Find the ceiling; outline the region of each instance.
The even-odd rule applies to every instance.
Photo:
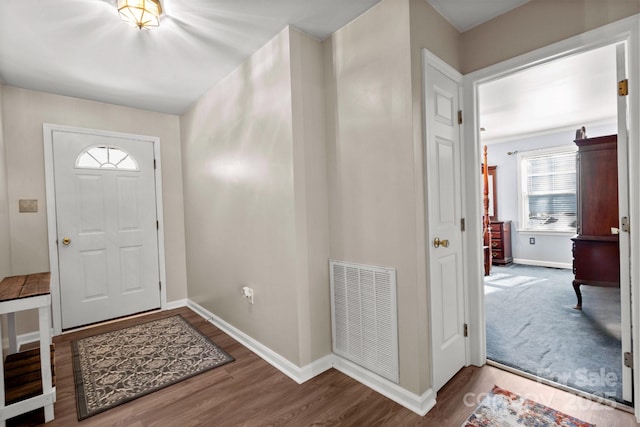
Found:
[[[150,110],[176,114],[182,113],[213,85],[236,68],[247,58],[289,24],[319,39],[324,39],[381,0],[162,0],[163,10],[159,27],[148,31],[141,31],[122,22],[116,10],[116,0],[0,0],[0,78],[8,85]]]
[[[585,125],[589,135],[589,126],[615,123],[617,114],[616,47],[612,45],[562,59],[539,65],[479,86],[479,109],[482,143],[497,142],[539,134],[577,128]]]
[[[121,22],[116,11],[116,0],[0,0],[0,82],[17,87],[173,114],[181,114],[213,85],[227,75],[286,26],[291,25],[322,40],[379,2],[373,0],[162,0],[164,10],[159,28],[148,31],[140,31]],[[520,0],[427,0],[458,29],[465,29],[484,21],[524,2]]]
[[[226,76],[288,24],[322,40],[379,2],[372,0],[162,0],[164,10],[159,28],[143,32],[120,21],[116,9],[116,0],[0,0],[0,81],[12,86],[172,114],[181,114],[212,86]],[[539,66],[482,86],[480,90],[482,138],[484,142],[498,141],[539,130],[566,127],[587,121],[610,120],[615,114],[615,97],[611,95],[609,80],[615,75],[615,52],[601,49],[591,53]],[[523,4],[528,0],[426,0],[459,30],[463,31]]]
[[[466,31],[491,19],[522,5],[530,0],[427,0],[429,4],[444,17],[457,29],[461,32]]]

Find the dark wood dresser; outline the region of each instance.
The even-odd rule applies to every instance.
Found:
[[[492,263],[498,265],[507,265],[513,262],[511,243],[511,221],[491,221],[491,245]]]
[[[574,141],[578,147],[576,170],[577,216],[577,235],[573,239],[573,266],[574,278],[573,285],[577,298],[576,309],[582,309],[581,285],[619,287],[620,276],[619,265],[619,235],[611,230],[619,228],[618,207],[617,149],[617,135],[611,135]]]

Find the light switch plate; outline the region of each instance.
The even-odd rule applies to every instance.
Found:
[[[22,213],[33,213],[38,212],[38,200],[36,199],[20,199],[19,202],[19,212]]]

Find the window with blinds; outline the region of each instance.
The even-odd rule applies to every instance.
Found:
[[[576,181],[576,146],[571,146],[520,154],[520,161],[522,197],[522,228],[533,231],[544,231],[575,232],[577,216]]]

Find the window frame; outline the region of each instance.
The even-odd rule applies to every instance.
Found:
[[[578,148],[574,143],[521,152],[517,153],[517,174],[518,196],[518,215],[520,222],[517,232],[521,233],[535,235],[561,235],[572,236],[577,233],[576,228],[555,230],[548,230],[532,228],[528,228],[529,220],[528,188],[527,190],[528,180],[527,170],[523,167],[525,160],[535,157],[558,154],[577,153]],[[577,209],[576,211],[576,221],[577,219]]]
[[[74,167],[77,169],[96,170],[106,170],[132,172],[139,172],[140,170],[139,163],[133,155],[119,146],[108,144],[95,144],[84,149],[82,152],[78,154],[74,163]],[[99,159],[90,152],[95,149],[105,149],[107,154],[107,162],[101,163]],[[111,150],[118,151],[126,155],[117,163],[111,163],[109,158]],[[97,163],[101,164],[98,166],[86,166],[80,164],[84,155],[87,155],[94,159]],[[123,162],[126,159],[130,159],[133,163],[134,167],[119,167],[119,164]],[[113,167],[109,167],[104,165],[113,165]]]

